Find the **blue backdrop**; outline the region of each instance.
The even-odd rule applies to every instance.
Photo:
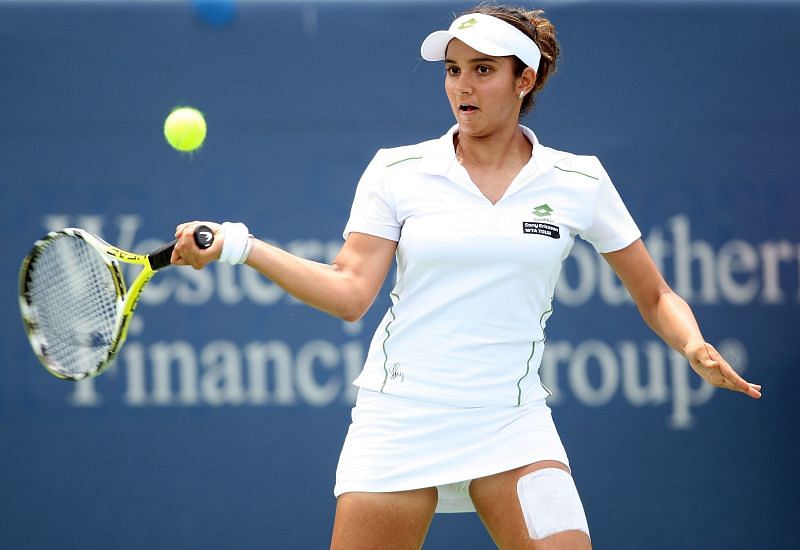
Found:
[[[307,257],[328,261],[338,249],[357,179],[376,149],[420,141],[444,134],[452,120],[442,89],[443,67],[419,60],[419,42],[470,4],[455,2],[12,2],[0,1],[0,227],[5,264],[0,270],[0,318],[3,355],[0,380],[0,548],[325,548],[336,504],[332,492],[336,462],[355,393],[349,382],[360,368],[369,338],[388,301],[383,296],[361,323],[346,324],[299,304],[249,269],[215,265],[208,270],[172,269],[157,275],[140,305],[128,342],[114,368],[99,378],[75,385],[52,378],[38,365],[23,335],[15,293],[19,263],[34,240],[49,229],[81,225],[124,247],[145,250],[171,237],[175,224],[188,219],[243,220],[260,236]],[[798,347],[794,332],[800,324],[800,226],[798,206],[800,3],[755,0],[748,2],[541,2],[558,29],[564,53],[559,72],[539,97],[536,110],[525,121],[548,146],[599,156],[626,200],[667,280],[692,304],[706,335],[748,379],[765,385],[761,402],[706,387],[644,325],[607,266],[585,243],[577,243],[557,292],[542,375],[583,497],[596,549],[794,548],[798,537]],[[177,154],[161,138],[162,121],[172,108],[186,103],[205,111],[210,132],[203,148],[193,155]],[[475,514],[436,516],[426,549],[480,549],[492,546]]]

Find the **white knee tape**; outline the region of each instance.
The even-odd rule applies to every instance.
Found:
[[[583,531],[589,536],[589,531],[585,513],[572,476],[563,470],[552,467],[535,471],[520,478],[517,484],[517,492],[529,534],[532,539],[541,539],[562,531],[575,530]]]

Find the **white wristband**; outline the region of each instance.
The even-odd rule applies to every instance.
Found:
[[[253,244],[252,237],[246,225],[242,223],[236,223],[226,222],[221,225],[223,236],[223,246],[219,260],[234,265],[244,263],[248,256]]]

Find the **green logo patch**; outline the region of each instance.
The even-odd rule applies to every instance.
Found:
[[[477,24],[478,22],[476,19],[472,18],[468,20],[459,25],[458,29],[463,30],[469,28]]]
[[[544,204],[538,206],[533,209],[532,213],[538,217],[543,217],[548,216],[554,211],[548,204],[544,203]]]

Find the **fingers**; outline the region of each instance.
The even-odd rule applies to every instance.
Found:
[[[176,249],[173,249],[170,260],[171,265],[188,265],[184,259],[179,254]]]
[[[743,386],[737,386],[736,390],[746,395],[755,399],[760,399],[762,395],[761,392],[761,385],[754,384],[745,382]]]
[[[215,237],[219,235],[220,225],[212,222],[203,222],[195,220],[177,225],[175,231],[175,236],[178,240],[171,256],[171,263],[175,265],[180,265],[184,266],[189,265],[196,269],[202,269],[206,265],[218,259],[221,248],[221,243],[216,243],[222,239],[216,239],[214,244],[208,249],[202,250],[197,246],[194,237],[195,228],[199,225],[207,225],[215,233]]]
[[[177,226],[175,232],[175,237],[180,238],[184,231],[188,227],[193,227],[199,224],[201,222],[194,220],[196,221],[182,223]]]
[[[701,365],[708,369],[716,370],[719,376],[717,381],[711,381],[718,386],[727,389],[740,392],[757,399],[761,397],[761,385],[749,383],[737,373],[715,348],[711,344],[705,343],[704,347],[706,351],[707,357],[700,360]]]
[[[760,399],[762,395],[761,392],[761,385],[753,384],[749,384],[748,391],[742,392],[749,396],[756,399]]]
[[[730,389],[741,392],[749,396],[757,399],[761,397],[761,386],[756,384],[749,383],[742,377],[720,356],[721,361],[719,365],[720,372],[724,378],[724,380],[732,386]]]
[[[726,363],[726,364],[720,366],[720,371],[725,381],[729,383],[732,389],[747,393],[750,389],[750,384],[747,382]]]

